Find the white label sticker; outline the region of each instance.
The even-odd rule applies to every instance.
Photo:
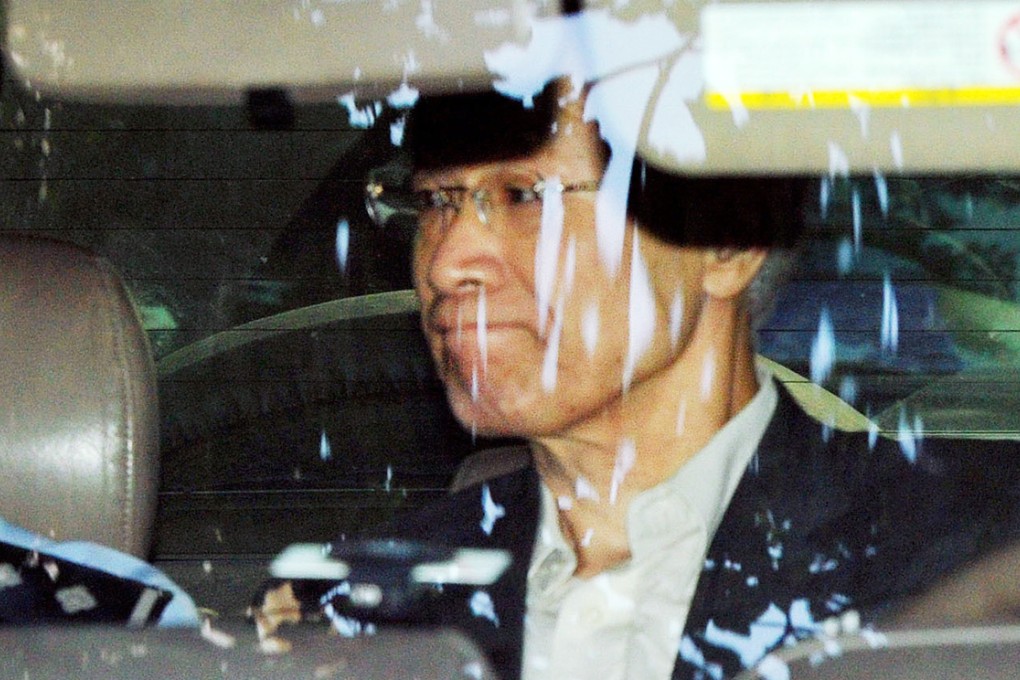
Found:
[[[935,2],[908,0],[850,1],[710,4],[701,11],[706,93],[710,107],[729,108],[734,101],[751,108],[874,105],[883,106],[1020,104],[1020,2],[1001,0],[962,0]]]

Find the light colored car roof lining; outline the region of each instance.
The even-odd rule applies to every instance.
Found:
[[[679,158],[644,131],[637,151],[656,166],[687,174],[1014,171],[1020,168],[1020,155],[999,140],[1020,137],[1020,65],[988,54],[1008,54],[1006,39],[1009,4],[999,0],[920,3],[909,0],[801,2],[766,0],[666,3],[650,0],[614,3],[592,0],[582,5],[632,27],[645,20],[667,21],[687,43],[682,50],[652,59],[665,78],[694,50],[698,67],[685,73],[684,97],[664,105],[660,90],[646,106],[672,121],[690,120],[690,138],[703,138],[705,157]],[[367,98],[385,98],[395,85],[408,81],[423,92],[475,87],[491,82],[493,49],[507,44],[535,50],[533,23],[555,16],[559,3],[477,0],[440,4],[353,2],[291,3],[194,3],[187,0],[162,0],[141,4],[122,1],[8,0],[6,47],[11,65],[39,92],[58,99],[185,104],[242,104],[252,90],[279,89],[295,102],[332,101],[349,90]],[[976,66],[940,76],[946,51],[974,51]],[[876,29],[922,31],[917,40],[860,41]],[[957,13],[981,14],[983,28],[958,28]],[[597,53],[601,35],[575,31]],[[817,50],[826,47],[816,60],[804,60],[797,50]],[[920,49],[934,40],[942,40],[948,50]],[[925,21],[906,22],[920,10]],[[848,68],[827,68],[833,60]]]

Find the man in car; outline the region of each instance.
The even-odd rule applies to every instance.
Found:
[[[411,194],[398,196],[418,217],[413,266],[423,328],[452,410],[465,428],[484,436],[523,438],[525,446],[488,455],[496,474],[475,471],[476,483],[391,527],[390,534],[455,545],[506,549],[515,561],[491,588],[449,589],[435,621],[464,628],[481,644],[505,678],[661,678],[720,677],[756,663],[784,641],[815,635],[830,616],[856,629],[857,614],[913,593],[963,561],[1014,533],[1017,477],[1014,451],[970,446],[966,452],[930,441],[902,444],[867,433],[835,433],[807,416],[755,359],[754,326],[767,309],[802,211],[797,180],[680,180],[636,163],[628,186],[607,186],[605,171],[612,152],[584,112],[585,98],[554,84],[529,106],[491,93],[420,101],[407,127],[414,169]],[[627,201],[626,219],[617,229],[599,213],[614,201]],[[398,189],[376,185],[374,199]]]

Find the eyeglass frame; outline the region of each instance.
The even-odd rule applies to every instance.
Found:
[[[437,208],[442,215],[452,208],[454,213],[446,219],[460,214],[466,198],[470,196],[481,222],[487,225],[489,221],[488,209],[493,205],[490,199],[493,189],[461,186],[444,186],[405,192],[404,200],[388,202],[381,198],[387,191],[386,185],[378,181],[369,181],[365,187],[365,199],[366,211],[374,223],[383,228],[397,215],[413,217],[419,231],[422,225],[422,212]],[[547,190],[554,190],[560,193],[588,192],[599,191],[601,180],[591,180],[564,184],[556,179],[554,183],[541,176],[531,186],[519,187],[499,187],[517,191],[528,192],[532,195],[525,203],[543,203]],[[413,200],[407,201],[407,196]]]

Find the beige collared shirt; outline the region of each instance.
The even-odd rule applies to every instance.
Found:
[[[678,652],[681,636],[709,544],[773,414],[779,396],[769,373],[759,366],[758,376],[761,387],[755,397],[670,479],[636,496],[627,512],[631,559],[590,579],[575,579],[576,557],[560,531],[557,515],[558,501],[543,483],[540,524],[527,582],[523,680],[653,680],[670,678]]]

